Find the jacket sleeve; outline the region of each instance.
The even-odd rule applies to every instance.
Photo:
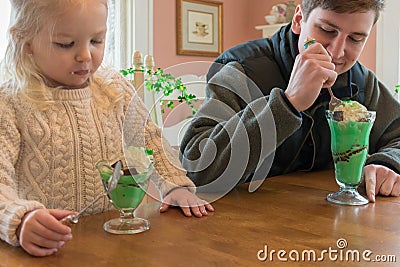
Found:
[[[0,102],[0,157],[0,238],[10,244],[15,246],[19,244],[16,234],[16,231],[25,213],[40,208],[44,208],[44,205],[38,202],[22,199],[19,198],[16,188],[15,167],[20,151],[20,135],[16,123],[16,119],[15,112],[9,100],[8,102],[6,97],[2,96]]]
[[[392,92],[384,85],[380,82],[372,72],[368,71],[366,88],[370,88],[366,92],[366,105],[369,111],[370,110],[376,111],[376,119],[372,128],[370,138],[370,157],[367,159],[366,164],[380,164],[390,168],[400,174],[400,105],[399,101],[395,99]]]
[[[275,148],[296,131],[301,125],[302,119],[289,108],[281,94],[282,90],[275,87],[267,97],[261,91],[244,73],[242,66],[236,62],[231,62],[221,68],[213,75],[209,75],[206,91],[207,98],[191,123],[183,139],[181,146],[181,159],[183,166],[188,172],[189,177],[194,181],[200,191],[199,186],[204,186],[205,191],[224,190],[229,190],[239,183],[255,176],[263,180],[267,175],[273,159]]]

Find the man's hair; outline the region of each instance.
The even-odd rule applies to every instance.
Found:
[[[306,21],[312,10],[318,7],[323,8],[321,9],[333,11],[339,13],[353,13],[370,11],[371,10],[375,12],[375,18],[374,23],[378,20],[380,12],[384,9],[385,0],[302,0],[302,6],[303,16]]]

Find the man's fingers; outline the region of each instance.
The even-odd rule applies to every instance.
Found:
[[[400,196],[400,183],[398,182],[396,182],[393,187],[391,194],[391,196],[395,196],[396,197]]]
[[[329,52],[324,48],[322,44],[315,41],[315,38],[314,41],[308,44],[309,45],[305,44],[304,47],[306,52],[307,51],[309,53],[319,54],[329,56],[331,59],[331,56]]]
[[[335,71],[335,66],[332,62],[332,57],[330,53],[319,43],[312,37],[307,37],[304,41],[304,45],[305,51],[302,55],[306,58],[312,59],[317,61],[319,66],[322,68],[322,73],[325,77],[322,83],[321,87],[325,88],[332,87],[335,82],[337,77],[337,73]]]
[[[379,190],[379,194],[386,196],[394,196],[394,190],[397,191],[397,175],[392,171],[386,171],[382,177],[382,183],[379,187],[379,183],[378,186]]]
[[[368,198],[371,202],[375,202],[375,198],[376,182],[376,176],[375,172],[371,171],[367,168],[365,168],[364,171],[364,176],[366,187],[366,191]]]
[[[337,73],[334,71],[325,71],[326,75],[327,73],[327,77],[323,82],[321,88],[329,88],[333,86],[335,82],[337,77]]]

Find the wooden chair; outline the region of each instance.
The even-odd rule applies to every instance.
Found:
[[[163,137],[167,140],[172,147],[176,148],[179,146],[183,136],[191,120],[192,113],[189,107],[184,103],[179,103],[179,93],[175,92],[166,97],[161,91],[160,93],[150,92],[144,88],[144,80],[150,78],[146,72],[154,69],[154,59],[151,55],[146,55],[143,64],[141,52],[135,50],[133,58],[133,64],[136,71],[135,72],[132,82],[145,104],[150,113],[153,122],[161,128]],[[203,101],[205,97],[205,88],[206,80],[205,75],[183,74],[175,78],[181,78],[182,82],[187,88],[188,93],[196,95],[199,103]],[[173,110],[166,108],[164,113],[161,111],[160,100],[167,101],[173,101],[176,106]]]
[[[142,55],[139,51],[135,51],[133,57],[133,64],[135,71],[132,82],[137,92],[143,101],[146,107],[149,111],[153,122],[160,126],[162,123],[162,119],[161,112],[157,108],[155,104],[156,100],[156,96],[155,92],[151,92],[146,89],[144,83],[145,79],[150,77],[147,77],[147,70],[154,70],[154,58],[150,55],[146,55],[144,59],[144,65],[142,59]]]

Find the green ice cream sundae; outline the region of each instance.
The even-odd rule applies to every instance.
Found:
[[[339,183],[356,186],[360,183],[362,175],[362,170],[367,157],[370,131],[372,127],[375,117],[375,112],[369,112],[366,107],[355,101],[343,101],[343,104],[335,108],[333,112],[327,111],[328,122],[331,130],[331,147],[333,159],[335,166],[336,179],[337,179]]]

